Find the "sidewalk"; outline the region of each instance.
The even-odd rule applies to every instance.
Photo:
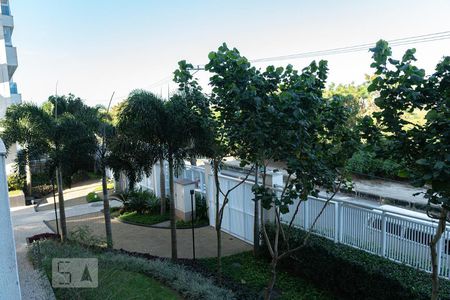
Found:
[[[11,216],[14,233],[21,289],[22,299],[27,300],[51,300],[55,299],[54,293],[46,276],[41,276],[40,272],[33,267],[27,256],[27,249],[26,238],[37,234],[52,231],[45,225],[44,220],[55,220],[55,214],[54,210],[35,211],[34,206],[11,207]],[[103,208],[103,202],[94,202],[68,207],[65,209],[67,217],[100,212]],[[73,199],[98,185],[98,182],[91,182],[84,186],[78,186],[68,190],[68,199]],[[113,207],[122,205],[119,201],[112,200],[109,205]],[[57,211],[59,215],[59,209]]]

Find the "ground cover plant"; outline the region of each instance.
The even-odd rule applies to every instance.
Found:
[[[289,273],[293,276],[299,276],[307,279],[319,287],[345,299],[430,299],[431,295],[430,274],[389,260],[346,245],[337,244],[330,240],[311,234],[308,244],[297,251],[280,263],[280,269]],[[289,238],[290,247],[295,247],[302,244],[307,232],[299,229],[293,229]],[[450,299],[450,281],[442,281],[440,299]],[[268,236],[275,236],[274,226],[267,226]],[[281,250],[287,247],[283,239],[280,245]]]
[[[48,277],[51,273],[52,257],[65,258],[69,257],[88,258],[97,258],[99,266],[99,286],[96,290],[88,289],[54,289],[57,299],[147,299],[151,297],[155,299],[236,299],[232,291],[215,286],[213,281],[181,265],[172,263],[168,260],[158,259],[149,260],[113,251],[106,251],[97,247],[87,248],[74,242],[61,243],[53,240],[36,241],[30,246],[29,255],[34,265],[44,272]]]
[[[222,259],[222,268],[223,276],[231,279],[247,287],[260,297],[264,295],[264,290],[271,275],[270,267],[267,260],[263,258],[254,257],[251,252],[245,252],[240,254],[224,257]],[[317,288],[312,283],[283,271],[278,274],[279,281],[274,290],[272,295],[272,299],[336,299],[331,294]],[[212,271],[216,271],[216,260],[212,258],[200,260],[202,264]]]

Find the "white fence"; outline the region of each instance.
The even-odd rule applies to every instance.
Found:
[[[335,197],[328,205],[316,223],[313,232],[337,243],[341,243],[424,271],[431,272],[431,263],[429,243],[437,228],[437,222],[429,218],[424,214],[393,207],[366,204],[347,198]],[[253,243],[254,205],[252,189],[253,181],[248,180],[230,193],[228,206],[225,207],[222,230],[249,243]],[[205,173],[205,167],[187,166],[181,177],[199,182],[197,190],[207,197],[209,206],[209,217],[211,226],[215,226],[215,189],[213,175]],[[294,220],[293,226],[308,230],[324,205],[326,199],[310,197],[307,201],[301,203],[299,211]],[[438,257],[439,275],[450,280],[450,228],[443,235],[438,245]],[[222,190],[226,191],[240,182],[239,178],[220,174],[219,179]],[[137,185],[152,190],[159,194],[156,183],[160,181],[153,175],[145,178]],[[290,213],[281,216],[284,222],[289,222],[298,203],[296,201],[290,208]],[[220,195],[220,205],[224,197]]]

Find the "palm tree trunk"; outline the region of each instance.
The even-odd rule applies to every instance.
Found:
[[[164,165],[164,161],[161,157],[159,160],[160,170],[160,192],[161,212],[160,210],[161,215],[164,215],[166,212],[166,195],[165,176]]]
[[[63,181],[62,176],[61,165],[59,164],[57,169],[56,171],[57,175],[58,195],[59,206],[61,231],[61,241],[63,242],[66,240],[67,236],[67,229],[65,211],[64,203],[63,186]]]
[[[111,222],[110,209],[109,202],[107,185],[106,170],[104,166],[102,166],[102,178],[103,200],[103,204],[105,223],[106,239],[108,248],[112,249],[113,245],[112,233]]]
[[[170,150],[169,152],[169,156],[168,160],[169,164],[169,174],[170,196],[170,215],[171,237],[171,241],[172,259],[176,260],[177,258],[177,240],[176,233],[175,204],[174,181],[174,175],[173,156]]]
[[[25,164],[26,182],[26,186],[27,196],[31,196],[32,194],[32,177],[30,163],[29,155],[28,151],[26,151],[25,156]]]

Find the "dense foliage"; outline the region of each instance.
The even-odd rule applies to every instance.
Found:
[[[430,299],[431,291],[429,274],[415,269],[345,245],[335,243],[325,238],[317,236],[312,236],[307,246],[303,248],[284,261],[280,262],[281,269],[311,281],[319,287],[345,299],[396,299],[400,300],[417,299]],[[304,238],[307,233],[296,228],[290,236],[289,243],[294,247],[303,243]],[[443,282],[441,293],[441,299],[450,299],[450,282]],[[275,233],[274,227],[269,227],[268,232],[272,237]],[[286,243],[282,242],[281,248],[286,248]]]

